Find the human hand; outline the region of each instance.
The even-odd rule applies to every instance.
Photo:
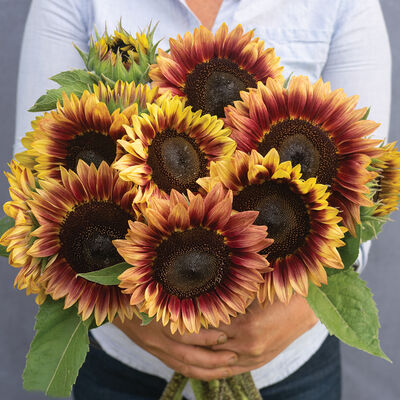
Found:
[[[278,355],[297,338],[310,329],[319,321],[304,297],[299,295],[292,296],[291,301],[287,305],[278,301],[271,305],[267,305],[264,309],[256,300],[247,308],[246,314],[233,318],[230,325],[221,325],[219,329],[227,334],[228,338],[227,343],[212,346],[212,349],[220,351],[224,350],[237,352],[238,360],[231,368],[233,376],[239,374],[253,370],[266,364]]]
[[[201,329],[199,334],[187,334],[181,335],[178,333],[172,334],[170,330],[169,326],[163,327],[161,323],[154,321],[145,326],[141,326],[141,321],[136,316],[131,320],[125,320],[123,324],[119,318],[115,319],[113,323],[127,335],[131,340],[144,349],[155,356],[171,368],[187,377],[207,381],[225,378],[232,375],[231,365],[237,361],[237,356],[235,352],[230,350],[222,350],[214,351],[210,347],[219,343],[223,343],[227,340],[227,336],[221,331],[217,329]]]

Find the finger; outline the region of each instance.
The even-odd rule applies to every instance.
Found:
[[[223,379],[227,377],[232,376],[232,369],[228,367],[221,367],[212,369],[199,367],[200,366],[189,365],[184,363],[179,360],[172,357],[166,354],[161,359],[164,363],[177,372],[178,372],[189,378],[202,380],[204,381],[208,381],[216,379]]]
[[[171,333],[169,329],[165,333],[172,340],[191,345],[202,346],[210,346],[227,343],[226,342],[228,338],[224,332],[218,330],[212,329],[201,329],[198,334],[194,333],[193,334],[187,333],[181,335],[177,332],[174,334]]]
[[[224,367],[232,365],[236,363],[238,359],[238,357],[236,353],[232,351],[213,351],[202,347],[189,345],[176,342],[172,342],[164,351],[165,354],[174,358],[187,365],[194,366],[206,369],[212,369]]]

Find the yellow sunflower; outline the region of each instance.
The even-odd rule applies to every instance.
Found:
[[[188,189],[192,191],[197,191],[198,187],[196,180],[201,177],[207,176],[209,172],[208,163],[232,156],[237,144],[229,137],[230,133],[229,129],[224,129],[222,121],[218,120],[216,116],[202,115],[200,111],[193,113],[190,107],[185,107],[185,102],[178,97],[170,98],[166,96],[159,104],[148,105],[148,114],[132,117],[132,127],[125,127],[127,136],[118,142],[125,149],[125,154],[112,165],[119,171],[122,179],[129,180],[140,186],[139,192],[166,198],[172,189],[184,192]]]
[[[156,27],[149,26],[145,32],[138,32],[135,37],[131,35],[123,29],[120,23],[113,35],[109,35],[106,31],[101,37],[96,30],[96,38],[92,38],[89,45],[89,51],[86,53],[77,48],[88,70],[93,71],[99,75],[114,82],[121,80],[128,82],[144,83],[148,82],[148,73],[149,65],[154,63],[156,58],[155,55],[158,43],[153,43],[153,38]]]
[[[73,94],[69,98],[64,92],[63,97],[63,107],[58,103],[57,110],[46,113],[33,123],[34,130],[23,142],[28,151],[15,155],[17,159],[26,166],[32,167],[39,178],[50,177],[60,179],[60,166],[70,169],[75,170],[79,160],[94,164],[98,167],[102,161],[106,161],[110,166],[117,156],[117,140],[121,138],[126,134],[124,125],[129,124],[132,116],[138,114],[138,104],[142,105],[144,101],[152,102],[157,92],[140,85],[130,84],[118,81],[113,90],[101,84],[94,87],[95,93],[84,92],[80,99]],[[108,106],[116,108],[113,112],[109,111]],[[100,101],[99,96],[104,102]]]
[[[232,136],[238,144],[238,149],[247,152],[255,149],[264,156],[270,149],[276,148],[282,161],[291,161],[293,165],[300,164],[304,180],[315,176],[318,183],[329,185],[332,192],[329,202],[341,210],[345,226],[354,234],[355,230],[355,223],[360,223],[360,206],[372,206],[366,195],[369,191],[366,185],[376,174],[367,170],[372,157],[379,155],[381,151],[377,146],[381,141],[368,138],[380,124],[362,119],[367,109],[355,109],[358,96],[347,97],[342,89],[331,91],[329,83],[323,83],[321,79],[312,85],[306,76],[293,77],[287,91],[279,81],[268,79],[266,84],[259,83],[257,88],[248,93],[243,93],[243,101],[235,103],[235,107],[229,106],[225,122],[232,130]]]
[[[254,224],[267,225],[269,236],[275,242],[262,252],[267,254],[267,259],[274,271],[265,274],[265,281],[258,294],[259,301],[263,303],[268,299],[272,302],[276,294],[281,301],[286,302],[290,300],[293,290],[302,295],[307,297],[309,280],[316,284],[327,283],[327,276],[324,267],[343,268],[341,258],[336,248],[345,244],[341,240],[346,229],[337,225],[342,220],[338,215],[338,210],[328,205],[328,197],[327,186],[317,183],[315,178],[301,179],[300,165],[292,166],[290,161],[280,163],[279,155],[275,149],[271,149],[264,158],[254,150],[249,155],[238,150],[233,159],[212,163],[210,169],[210,177],[199,179],[199,184],[208,192],[221,182],[225,188],[233,191],[233,209],[240,212],[254,210],[260,212]]]
[[[8,179],[10,186],[9,192],[12,200],[5,203],[3,208],[6,215],[15,220],[15,225],[6,231],[0,238],[0,244],[6,247],[9,254],[9,264],[19,269],[18,275],[15,277],[14,286],[21,290],[25,289],[28,295],[32,293],[37,294],[36,301],[39,305],[44,302],[46,296],[42,287],[37,282],[40,275],[41,267],[41,259],[28,255],[27,252],[31,244],[31,239],[30,234],[37,226],[27,202],[32,199],[32,194],[36,189],[36,182],[31,170],[12,160],[9,166],[11,171],[5,174]]]
[[[112,244],[113,239],[122,239],[127,233],[129,220],[135,220],[135,215],[132,204],[136,192],[131,183],[120,180],[116,172],[103,161],[98,169],[92,164],[90,168],[85,162],[79,161],[76,172],[61,168],[61,182],[50,178],[38,181],[40,187],[31,195],[32,199],[27,202],[39,226],[29,235],[34,239],[26,252],[28,256],[42,260],[42,271],[38,282],[54,300],[65,298],[65,309],[76,303],[83,320],[88,319],[93,313],[98,326],[107,318],[111,322],[117,313],[122,319],[132,317],[134,311],[129,304],[129,296],[123,294],[117,286],[106,286],[91,282],[77,276],[77,274],[100,270],[123,261]]]
[[[266,239],[266,227],[252,225],[258,213],[250,211],[232,214],[232,193],[224,190],[221,185],[217,185],[204,199],[200,194],[195,195],[188,191],[189,200],[173,189],[169,200],[153,197],[144,213],[147,224],[136,221],[130,224],[130,228],[125,240],[115,240],[114,244],[124,259],[133,266],[120,275],[120,286],[130,297],[130,303],[137,306],[151,317],[156,315],[156,321],[161,320],[164,326],[169,322],[172,332],[199,332],[200,326],[218,326],[221,320],[228,325],[231,316],[242,313],[255,297],[262,279],[261,273],[269,271],[268,262],[258,252],[270,244],[272,240]]]
[[[378,205],[374,213],[375,216],[383,217],[388,215],[397,209],[400,199],[400,152],[395,148],[396,142],[388,144],[382,148],[385,152],[377,158],[373,159],[372,166],[380,171],[375,187],[376,192],[373,200]]]
[[[195,111],[199,110],[220,117],[224,117],[224,107],[240,99],[239,93],[251,87],[256,87],[257,81],[265,82],[269,76],[283,81],[282,69],[279,65],[279,58],[275,56],[274,49],[264,49],[264,42],[257,38],[253,38],[254,31],[243,33],[243,27],[239,25],[229,33],[225,22],[217,31],[215,35],[203,26],[195,29],[193,35],[187,32],[182,39],[178,34],[177,39],[170,39],[170,52],[166,53],[160,49],[156,64],[151,66],[149,75],[155,85],[159,87],[161,92],[170,91],[175,95],[186,96],[188,103]]]

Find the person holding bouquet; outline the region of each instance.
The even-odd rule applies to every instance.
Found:
[[[309,76],[312,82],[321,77],[335,88],[343,88],[348,95],[355,93],[360,95],[360,106],[371,106],[371,116],[382,124],[374,134],[377,139],[386,139],[388,132],[390,101],[391,57],[386,30],[378,0],[357,1],[337,0],[328,3],[317,0],[281,1],[220,0],[216,1],[177,0],[138,2],[121,0],[112,2],[82,1],[75,0],[59,1],[33,0],[27,21],[22,50],[19,77],[15,152],[21,151],[20,139],[29,128],[32,115],[25,112],[51,83],[46,79],[60,71],[83,66],[78,54],[71,46],[71,42],[86,50],[94,27],[113,26],[121,19],[128,30],[134,30],[145,21],[159,21],[158,38],[173,37],[193,29],[200,24],[214,32],[224,21],[231,27],[242,24],[246,32],[252,30],[280,55],[286,78],[291,73]],[[142,399],[159,398],[174,369],[188,377],[206,381],[225,378],[250,371],[264,399],[339,399],[341,390],[339,342],[335,337],[328,337],[327,330],[319,321],[303,296],[295,295],[288,304],[278,301],[263,307],[255,301],[244,314],[232,319],[229,325],[223,323],[217,328],[200,330],[198,334],[173,335],[170,329],[154,322],[142,327],[138,318],[123,321],[119,319],[93,330],[91,348],[74,388],[74,399]],[[356,267],[361,270],[367,262],[368,246],[363,245]],[[190,398],[191,392],[184,392]]]

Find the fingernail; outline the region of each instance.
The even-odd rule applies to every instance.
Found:
[[[235,364],[238,358],[236,357],[238,356],[233,356],[228,360],[228,364],[231,365]]]
[[[228,338],[227,337],[225,334],[222,334],[222,336],[221,334],[217,340],[217,344],[222,344],[226,343]]]

